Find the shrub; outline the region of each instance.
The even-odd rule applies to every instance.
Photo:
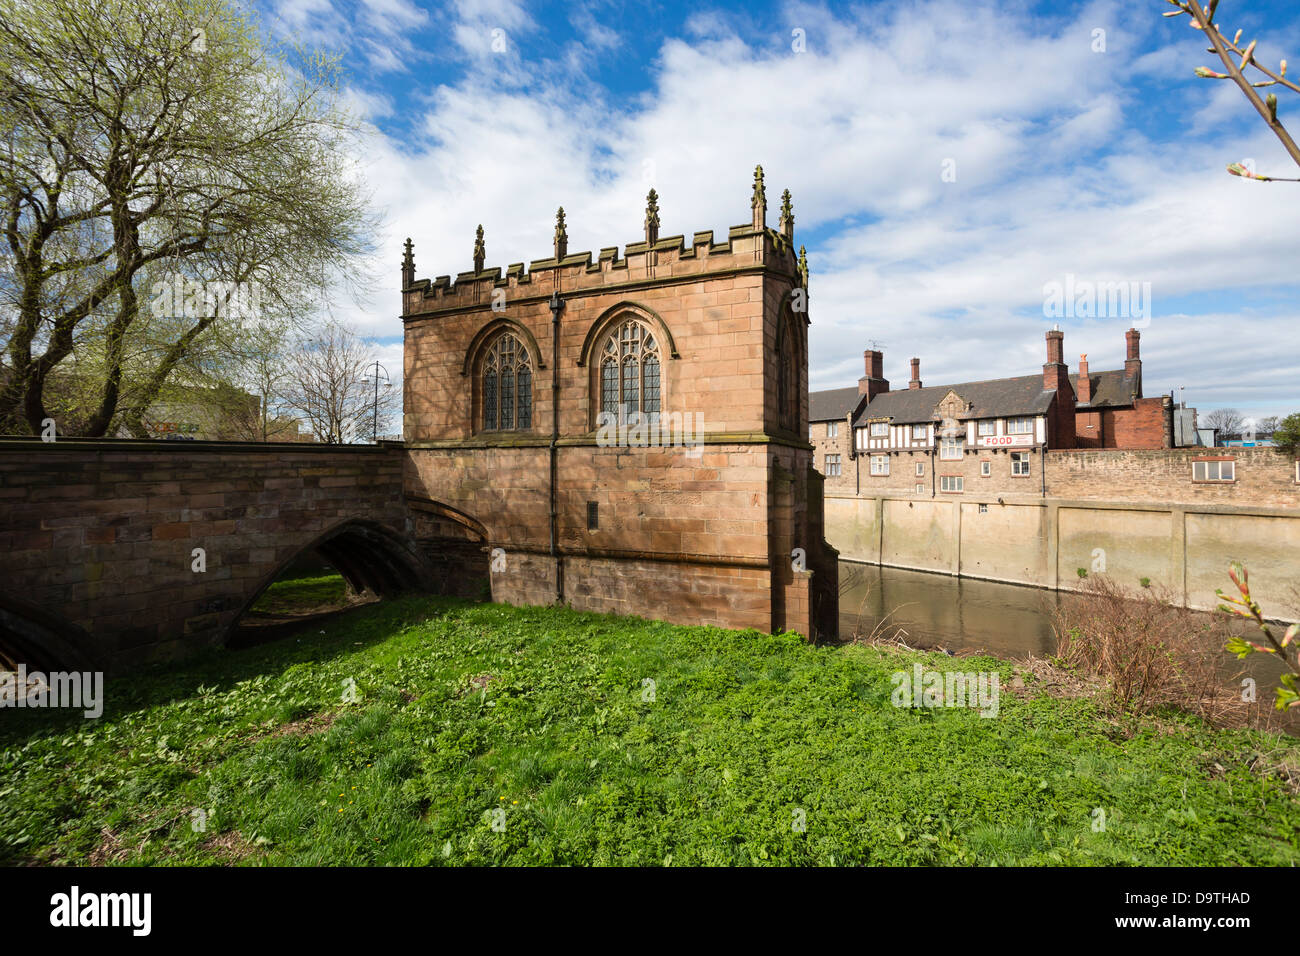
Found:
[[[1163,590],[1151,586],[1132,593],[1107,578],[1090,578],[1079,591],[1063,597],[1053,613],[1053,627],[1058,643],[1058,657],[1064,665],[1104,679],[1108,686],[1113,710],[1129,714],[1146,714],[1164,706],[1194,714],[1217,725],[1271,724],[1268,715],[1241,698],[1239,674],[1225,673],[1220,649],[1229,636],[1228,620],[1174,605]]]
[[[1295,455],[1300,449],[1300,412],[1285,417],[1274,431],[1272,437],[1277,446],[1285,453]]]

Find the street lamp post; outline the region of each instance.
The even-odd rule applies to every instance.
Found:
[[[377,421],[378,401],[379,373],[382,369],[385,379],[385,387],[391,387],[391,379],[386,368],[382,366],[377,360],[374,364],[375,371],[374,380],[374,398],[372,428],[372,443],[377,443]]]

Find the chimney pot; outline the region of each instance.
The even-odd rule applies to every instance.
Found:
[[[1082,404],[1089,404],[1091,401],[1091,385],[1088,362],[1086,353],[1080,355],[1079,367],[1077,383],[1078,402]]]
[[[909,383],[909,389],[918,389],[922,387],[922,383],[920,379],[919,371],[920,367],[920,360],[917,356],[911,359],[911,379]]]

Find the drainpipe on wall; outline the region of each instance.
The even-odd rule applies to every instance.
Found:
[[[855,495],[860,496],[861,492],[860,475],[860,456],[856,447],[856,435],[850,421],[849,435],[850,447],[850,458],[854,461],[855,467]]]
[[[560,358],[559,344],[560,316],[564,303],[556,289],[552,295],[549,306],[552,313],[552,341],[553,345],[552,368],[552,389],[553,421],[551,441],[549,447],[550,493],[550,553],[553,559],[556,576],[556,601],[562,604],[564,600],[563,559],[559,553],[557,535],[558,513],[558,494],[557,483],[558,475],[557,444],[559,436]]]
[[[1045,441],[1040,447],[1040,467],[1041,477],[1042,497],[1046,498],[1046,465],[1047,461],[1046,457],[1047,445]]]

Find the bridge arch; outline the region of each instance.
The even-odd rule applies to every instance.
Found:
[[[434,590],[438,593],[476,599],[490,594],[489,545],[491,534],[488,528],[475,517],[448,504],[423,496],[407,494],[406,502],[414,534],[433,577]]]
[[[432,580],[426,563],[412,542],[404,535],[378,522],[351,518],[339,523],[293,552],[263,577],[228,626],[221,642],[228,647],[239,630],[241,621],[266,590],[295,562],[313,551],[335,568],[356,593],[370,592],[381,597],[389,597],[405,591],[431,589]]]
[[[40,607],[0,593],[0,670],[19,663],[26,664],[29,671],[87,671],[102,668],[104,664],[93,651],[97,645],[83,629]]]

